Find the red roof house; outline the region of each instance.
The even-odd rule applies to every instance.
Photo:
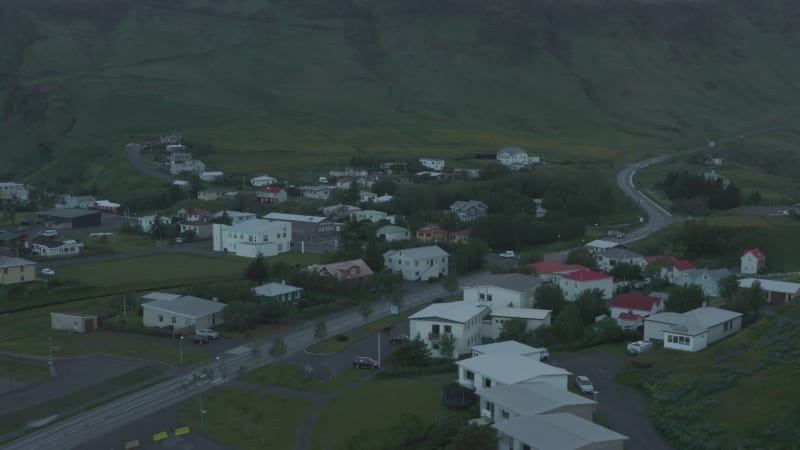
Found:
[[[288,197],[286,191],[280,187],[274,186],[266,186],[268,187],[263,187],[257,191],[256,195],[259,202],[269,204],[278,204],[287,201]]]
[[[603,299],[610,299],[613,291],[613,277],[607,274],[602,273],[589,270],[576,270],[560,276],[558,281],[566,299],[573,301],[582,293],[587,290],[600,289],[603,293]]]
[[[766,271],[766,256],[763,251],[757,248],[745,250],[740,260],[741,262],[740,272],[743,274],[758,274]]]
[[[530,264],[527,266],[532,270],[534,274],[546,281],[556,282],[560,276],[569,273],[582,270],[590,270],[587,268],[578,264],[566,264],[553,260],[545,260]]]
[[[369,267],[362,259],[353,260],[326,264],[317,264],[310,266],[309,270],[317,273],[322,276],[327,276],[334,277],[340,280],[356,279],[366,277],[373,275],[373,271]]]

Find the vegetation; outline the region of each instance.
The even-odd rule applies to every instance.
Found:
[[[272,386],[281,386],[306,391],[330,393],[372,376],[372,372],[356,369],[351,369],[338,373],[333,374],[330,379],[319,379],[306,372],[303,367],[297,365],[285,363],[280,363],[263,366],[248,372],[240,380]]]
[[[692,174],[685,172],[670,172],[657,187],[665,191],[668,199],[672,200],[677,209],[689,215],[704,215],[710,210],[723,210],[730,209],[740,206],[742,202],[742,193],[735,183],[724,180],[720,178],[708,179],[702,174]]]

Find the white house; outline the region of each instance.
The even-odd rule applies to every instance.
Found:
[[[319,186],[304,186],[299,188],[299,189],[304,197],[307,198],[322,200],[327,200],[330,196],[331,189],[329,186],[321,185]]]
[[[510,385],[519,383],[544,382],[562,390],[567,390],[570,372],[560,368],[543,363],[534,359],[519,355],[507,354],[487,354],[462,360],[455,362],[459,367],[458,383],[463,386],[475,390],[492,388],[497,385]]]
[[[276,178],[265,175],[254,177],[250,179],[250,185],[257,187],[261,187],[273,185],[277,183],[278,181]]]
[[[350,214],[350,217],[352,221],[358,222],[366,220],[375,223],[382,221],[386,221],[392,224],[394,224],[396,220],[396,215],[388,215],[386,212],[374,210],[358,210],[360,211],[355,211]]]
[[[486,338],[497,339],[500,335],[506,322],[513,319],[517,319],[525,321],[527,330],[533,330],[542,326],[546,326],[551,325],[552,311],[543,309],[512,307],[496,307],[492,306],[490,316],[483,321],[481,331],[482,337]]]
[[[372,202],[377,203],[383,203],[391,201],[395,198],[388,194],[380,195],[380,196],[375,193],[367,191],[359,191],[359,202],[364,203]]]
[[[26,203],[29,201],[29,190],[24,184],[12,182],[0,182],[0,200],[14,200],[19,202]]]
[[[460,220],[464,222],[470,222],[480,217],[485,216],[488,212],[488,206],[483,202],[474,200],[464,201],[459,200],[450,205],[450,211]]]
[[[401,273],[405,280],[416,281],[414,280],[425,281],[434,278],[447,277],[449,265],[449,254],[438,246],[433,246],[420,247],[398,250],[390,250],[384,253],[384,265],[386,269],[394,273]]]
[[[202,328],[209,328],[224,323],[221,312],[226,304],[191,296],[174,296],[168,294],[164,296],[156,296],[157,299],[142,303],[143,315],[143,324],[147,327],[163,327],[172,326],[175,330],[193,326],[197,329]],[[142,296],[142,300],[154,297]]]
[[[58,330],[83,333],[92,331],[98,328],[98,315],[80,313],[68,312],[56,313],[58,312],[51,312],[51,329]]]
[[[386,225],[381,227],[376,230],[376,237],[385,239],[388,242],[408,240],[410,239],[410,232],[407,228],[395,225]]]
[[[257,218],[257,216],[255,213],[235,211],[231,210],[224,210],[213,214],[212,219],[218,219],[224,217],[228,217],[231,221],[231,225],[237,225],[237,224]]]
[[[617,247],[615,248],[611,248],[603,252],[597,253],[596,257],[599,270],[606,272],[612,271],[617,265],[624,264],[640,267],[644,264],[644,256],[640,254],[627,249],[628,248]]]
[[[610,306],[610,316],[617,321],[620,326],[624,329],[633,329],[637,328],[643,324],[643,319],[664,310],[664,301],[659,297],[627,292],[613,297]]]
[[[47,257],[66,257],[79,255],[84,244],[75,240],[66,240],[64,241],[46,241],[32,242],[31,246],[32,254]]]
[[[666,274],[661,277],[671,283],[683,285],[691,284],[691,273],[696,267],[690,261],[684,260],[678,260],[673,263],[671,268],[667,267],[662,269],[662,274],[666,268]]]
[[[759,249],[755,248],[753,249],[749,249],[744,252],[740,259],[740,272],[743,274],[757,274],[766,270],[766,256],[764,252]]]
[[[194,222],[191,221],[187,222],[180,223],[180,233],[193,233],[194,237],[200,239],[211,238],[213,229],[213,224],[211,223],[200,221],[196,221]]]
[[[346,217],[350,217],[351,213],[361,211],[362,208],[355,206],[348,205],[339,203],[340,204],[325,207],[322,209],[323,215],[330,218],[334,220],[339,220]]]
[[[419,158],[419,163],[423,166],[432,170],[439,171],[443,170],[445,166],[445,160],[441,159]]]
[[[613,294],[613,277],[606,274],[589,270],[579,270],[559,276],[558,282],[567,300],[572,301],[576,300],[579,295],[587,290],[598,289],[602,291],[604,299],[610,299]]]
[[[146,216],[142,216],[138,218],[138,223],[143,232],[148,233],[151,231],[153,226],[156,222],[157,218],[160,223],[166,225],[172,224],[172,218],[166,216],[148,215]]]
[[[339,189],[349,189],[352,185],[354,181],[352,178],[348,177],[344,177],[336,180],[336,188]]]
[[[489,419],[496,423],[520,416],[532,416],[541,414],[568,413],[589,421],[593,420],[593,414],[597,403],[585,396],[576,394],[564,389],[557,388],[548,383],[542,382],[531,382],[509,385],[498,385],[491,388],[478,390],[476,394],[480,397],[480,415]]]
[[[289,251],[292,237],[292,224],[288,222],[252,219],[234,225],[214,224],[212,229],[213,245],[213,251],[232,252],[238,256],[254,258],[260,254],[265,257],[272,256]]]
[[[555,413],[551,414],[522,415],[506,420],[496,422],[491,426],[497,430],[498,439],[498,450],[529,450],[533,449],[564,450],[624,450],[627,437],[571,413]]]
[[[513,168],[518,168],[522,166],[539,163],[540,161],[539,157],[534,156],[530,156],[522,149],[518,147],[505,147],[497,152],[496,159],[501,164]]]
[[[479,306],[462,302],[434,303],[414,314],[409,317],[410,327],[410,335],[413,339],[418,335],[432,349],[432,355],[436,357],[446,356],[451,357],[456,357],[470,352],[470,346],[480,343],[481,339],[480,332],[481,322],[489,313],[489,307]],[[440,345],[441,339],[446,336],[454,338],[454,353],[450,355],[442,355]]]
[[[492,343],[472,346],[472,357],[475,357],[487,354],[502,354],[519,355],[539,361],[541,360],[541,353],[546,349],[533,347],[512,340],[507,341],[495,342]]]
[[[288,201],[288,196],[287,192],[283,189],[279,187],[275,186],[266,186],[261,188],[256,192],[256,196],[257,200],[261,203],[272,204],[279,204]]]
[[[617,242],[599,239],[589,241],[585,246],[589,252],[596,255],[604,252],[608,250],[613,248],[620,247],[621,244]]]
[[[768,302],[777,306],[784,305],[800,295],[800,283],[751,278],[739,279],[739,288],[752,288],[757,281],[761,288],[766,294]]]
[[[488,275],[472,285],[463,289],[463,300],[475,304],[483,304],[492,306],[524,308],[532,308],[534,304],[534,293],[536,288],[542,284],[541,280],[533,276],[516,273]]]
[[[288,302],[297,302],[302,298],[303,288],[289,285],[284,282],[279,283],[271,282],[256,287],[252,289],[256,296],[261,300],[267,301]]]
[[[703,350],[710,344],[740,331],[742,326],[742,314],[718,308],[705,306],[684,313],[662,312],[651,316],[644,319],[644,339],[648,341],[655,340],[662,340],[665,348],[694,352]]]
[[[205,171],[200,173],[199,177],[202,181],[211,182],[212,182],[223,176],[225,174],[221,171]]]

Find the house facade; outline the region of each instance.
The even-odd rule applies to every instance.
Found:
[[[396,215],[388,215],[386,212],[374,210],[360,210],[351,213],[350,216],[351,220],[356,222],[365,221],[369,221],[375,223],[382,221],[386,221],[392,224],[394,224],[396,220]]]
[[[296,302],[302,299],[303,289],[299,287],[288,285],[284,282],[279,283],[274,282],[270,283],[266,283],[252,289],[258,299],[262,301],[275,302]]]
[[[332,219],[333,220],[340,220],[349,217],[353,213],[361,210],[362,208],[355,206],[348,205],[339,203],[340,204],[325,207],[322,209],[323,215]]]
[[[544,260],[534,263],[528,265],[533,275],[541,279],[543,282],[558,283],[560,276],[573,272],[583,270],[590,270],[582,265],[574,264],[565,264],[561,262],[553,260]]]
[[[411,339],[418,335],[431,350],[434,357],[449,357],[453,358],[470,352],[470,346],[479,344],[481,339],[480,332],[481,322],[489,313],[489,307],[475,305],[464,302],[450,302],[448,303],[434,303],[409,317]],[[440,346],[441,340],[446,337],[453,338],[454,349],[452,355],[443,355]]]
[[[226,195],[223,191],[215,190],[204,190],[197,193],[197,199],[204,201],[210,201],[217,200],[222,198]]]
[[[624,264],[641,267],[644,261],[644,256],[642,255],[622,247],[616,247],[596,254],[598,269],[604,272],[609,272],[619,265]]]
[[[142,303],[143,317],[144,326],[161,328],[170,326],[177,330],[190,327],[198,328],[210,328],[223,323],[222,310],[226,304],[191,296],[176,296],[172,298],[165,296],[163,298]],[[143,296],[142,301],[146,300],[148,296]]]
[[[742,326],[742,314],[718,308],[705,306],[684,313],[662,312],[644,319],[644,339],[648,341],[655,340],[663,341],[664,348],[693,352],[703,350],[710,344],[740,331]]]
[[[540,162],[538,157],[530,157],[526,151],[518,147],[505,147],[497,152],[496,157],[497,161],[501,164],[512,168],[512,169]]]
[[[96,315],[70,312],[51,312],[51,328],[55,330],[83,333],[89,332],[98,329],[98,316]]]
[[[510,320],[523,320],[526,325],[526,330],[531,331],[542,326],[547,326],[551,324],[552,314],[551,310],[520,307],[506,307],[492,306],[490,316],[483,320],[481,332],[482,337],[495,340],[499,338],[504,328],[504,324]]]
[[[213,245],[213,250],[220,252],[230,252],[242,257],[256,258],[259,254],[267,257],[290,251],[292,236],[292,224],[288,222],[252,219],[234,225],[214,224],[212,229]]]
[[[22,258],[4,256],[0,256],[0,285],[10,285],[36,280],[36,263]]]
[[[257,218],[257,214],[249,212],[244,212],[229,210],[224,210],[213,214],[212,219],[220,219],[226,217],[231,221],[231,225],[236,225]]]
[[[613,277],[606,274],[589,270],[578,270],[560,276],[558,281],[559,285],[568,301],[573,301],[577,299],[580,294],[587,290],[598,289],[602,291],[604,299],[611,299],[613,294]]]
[[[250,179],[250,185],[257,187],[270,186],[275,184],[279,181],[276,178],[265,175],[254,177]]]
[[[403,278],[410,281],[426,281],[431,279],[447,277],[449,265],[449,254],[439,247],[435,246],[420,247],[398,250],[391,250],[384,253],[384,267],[391,272],[402,274]]]
[[[330,197],[331,189],[329,186],[319,185],[321,186],[304,186],[299,188],[300,191],[305,198],[315,199],[320,200],[326,200]]]
[[[743,274],[758,274],[766,271],[766,256],[764,252],[759,249],[755,248],[753,249],[749,249],[744,252],[740,259],[740,272]]]
[[[279,204],[287,201],[288,195],[285,190],[279,187],[273,186],[266,186],[259,189],[256,193],[256,197],[258,202],[268,204]]]
[[[544,449],[573,450],[623,450],[628,437],[596,424],[575,414],[558,412],[549,414],[522,415],[493,423],[492,427],[496,429],[498,438],[498,450],[521,450]]]
[[[520,416],[533,416],[541,414],[568,413],[589,421],[593,420],[593,415],[597,402],[584,396],[573,393],[567,390],[558,389],[548,383],[540,382],[531,382],[509,385],[498,385],[491,388],[478,390],[477,394],[480,398],[480,415],[496,423]]]
[[[605,252],[610,249],[617,248],[623,246],[617,242],[599,239],[589,241],[585,246],[588,251],[596,256]]]
[[[485,354],[480,356],[460,360],[455,363],[459,366],[458,383],[467,388],[475,390],[487,389],[500,385],[511,385],[519,383],[542,382],[547,383],[558,389],[567,390],[570,372],[563,369],[546,364],[534,359],[519,355],[509,354]]]
[[[432,170],[439,171],[443,170],[445,166],[445,160],[441,159],[419,158],[419,163],[424,167],[428,168]]]
[[[437,243],[438,242],[446,242],[448,238],[448,231],[440,226],[431,224],[432,225],[427,225],[417,230],[415,235],[417,240],[421,242]]]
[[[337,237],[341,227],[336,223],[326,217],[320,216],[312,216],[282,213],[269,213],[262,217],[267,220],[287,222],[292,224],[292,239],[299,241],[329,240]]]
[[[51,257],[66,257],[79,255],[84,244],[75,240],[56,241],[42,240],[41,241],[31,242],[31,248],[32,254],[50,258]]]
[[[463,289],[463,300],[469,303],[501,307],[524,308],[532,308],[535,302],[534,293],[537,287],[541,285],[541,281],[533,276],[516,273],[489,275],[475,284]]]
[[[450,211],[460,220],[464,222],[470,222],[487,214],[488,212],[488,206],[484,203],[479,201],[472,200],[468,201],[457,201],[450,205]]]
[[[711,270],[703,268],[704,269],[692,269],[684,272],[682,279],[674,281],[677,284],[688,285],[692,285],[700,287],[705,295],[715,297],[720,295],[720,280],[733,274],[725,268]]]
[[[643,319],[664,310],[664,301],[659,297],[652,296],[628,292],[613,296],[610,306],[610,316],[617,321],[621,328],[626,329],[635,329],[643,324]]]
[[[381,227],[376,230],[376,235],[379,239],[382,238],[388,242],[410,240],[410,232],[407,228],[395,225],[386,225]]]
[[[352,260],[325,264],[314,264],[307,269],[324,277],[333,277],[340,280],[352,280],[371,276],[373,273],[372,269],[361,259]]]
[[[157,220],[162,224],[167,225],[172,224],[172,218],[167,216],[155,215],[148,215],[146,216],[142,216],[137,219],[139,226],[144,233],[150,233]]]

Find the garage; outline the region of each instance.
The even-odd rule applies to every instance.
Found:
[[[101,212],[96,210],[76,209],[65,208],[63,209],[53,209],[37,213],[38,219],[49,226],[59,226],[69,228],[77,228],[99,226],[101,225]]]
[[[97,329],[98,323],[98,316],[89,314],[69,312],[64,312],[56,313],[51,313],[51,329],[58,330],[85,333]]]

